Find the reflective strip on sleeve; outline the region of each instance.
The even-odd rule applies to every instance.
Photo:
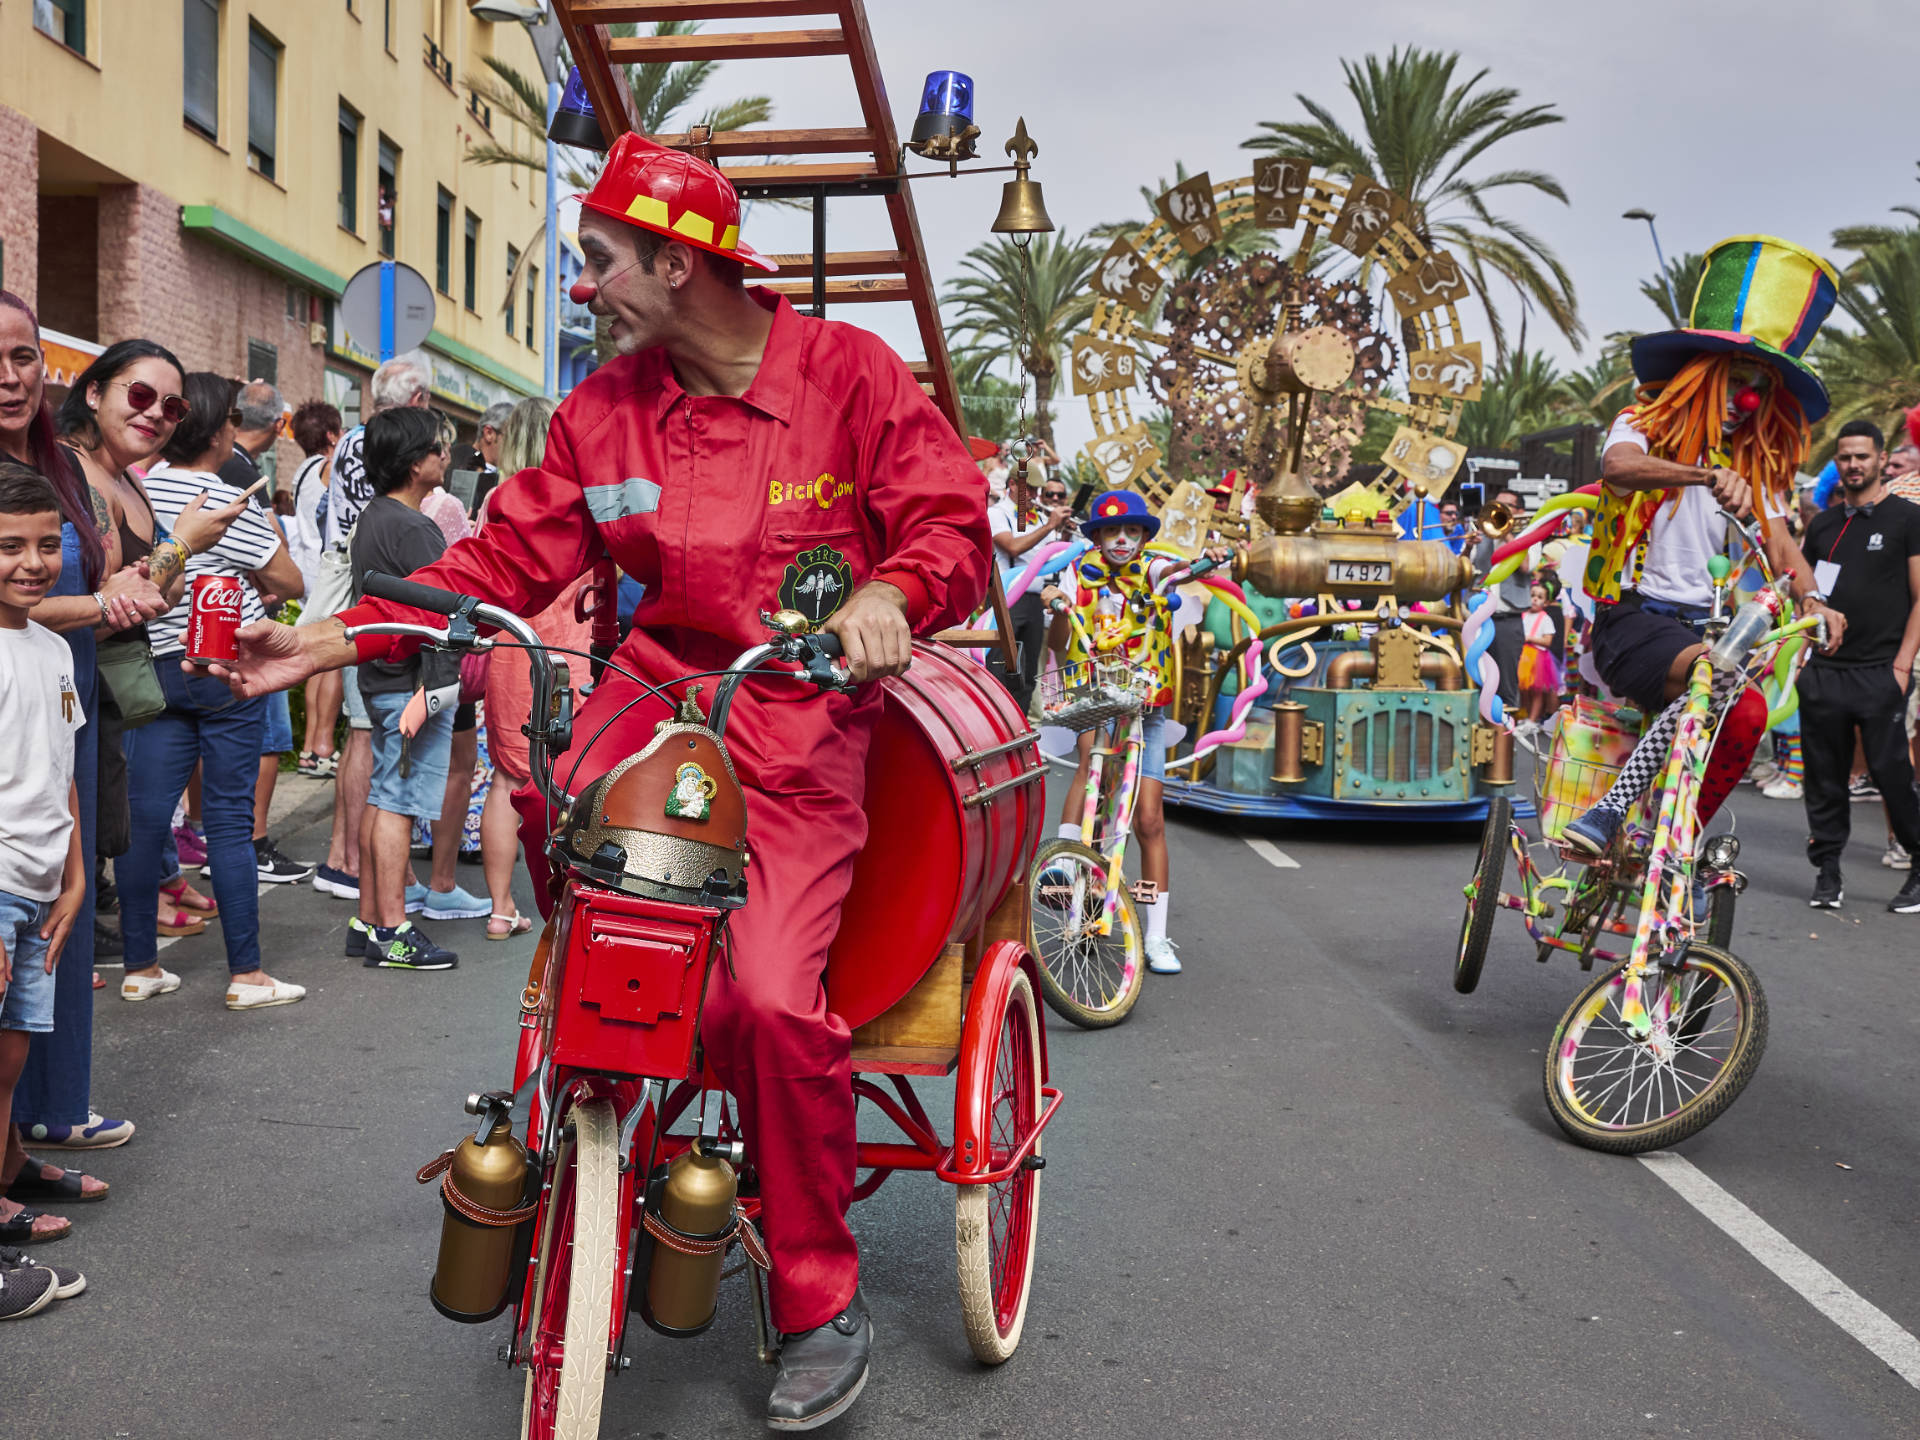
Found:
[[[584,496],[593,520],[604,526],[634,515],[657,511],[662,488],[654,482],[639,478],[630,478],[618,483],[583,487]]]

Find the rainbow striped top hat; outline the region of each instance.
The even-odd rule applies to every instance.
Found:
[[[1767,359],[1780,373],[1789,391],[1799,400],[1809,424],[1821,418],[1831,406],[1825,386],[1802,358],[1836,301],[1840,276],[1827,260],[1802,247],[1774,237],[1751,235],[1722,240],[1708,251],[1691,308],[1689,328],[1640,336],[1630,348],[1634,372],[1643,385],[1670,381],[1696,354],[1744,351]]]

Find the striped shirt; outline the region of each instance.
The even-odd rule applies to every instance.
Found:
[[[185,568],[188,583],[178,604],[147,627],[155,657],[182,653],[190,609],[192,580],[201,575],[234,575],[244,577],[266,565],[283,543],[274,519],[250,506],[235,519],[220,542],[208,552],[190,557]],[[171,530],[177,517],[203,489],[208,495],[205,509],[231,504],[242,492],[208,472],[174,468],[161,461],[146,475],[144,483],[159,523]],[[264,606],[250,582],[242,589],[242,621],[247,624],[265,617]]]

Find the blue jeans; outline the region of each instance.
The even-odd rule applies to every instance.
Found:
[[[0,942],[5,948],[13,977],[0,999],[0,1028],[47,1035],[53,1031],[56,1004],[55,975],[45,971],[45,960],[51,943],[39,937],[41,929],[47,922],[52,904],[0,890]]]
[[[132,845],[115,866],[120,891],[126,967],[130,972],[152,966],[157,956],[158,887],[165,877],[164,850],[175,805],[197,761],[202,762],[202,815],[229,969],[236,974],[259,969],[257,859],[252,842],[254,793],[267,707],[266,699],[238,701],[221,681],[182,673],[177,655],[154,661],[168,708],[146,726],[126,736]]]

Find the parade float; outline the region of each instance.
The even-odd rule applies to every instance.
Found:
[[[1285,817],[1472,821],[1513,788],[1513,742],[1491,694],[1479,692],[1470,564],[1432,525],[1433,503],[1450,487],[1467,453],[1455,436],[1464,406],[1482,394],[1483,349],[1466,335],[1458,307],[1471,293],[1463,266],[1423,238],[1403,197],[1367,179],[1342,180],[1293,157],[1258,159],[1251,175],[1215,184],[1204,172],[1165,191],[1149,224],[1115,239],[1093,274],[1098,303],[1070,358],[1074,393],[1086,396],[1095,435],[1086,452],[1105,486],[1142,491],[1162,516],[1161,546],[1191,558],[1213,539],[1236,544],[1233,595],[1216,588],[1178,643],[1174,715],[1187,734],[1169,762],[1166,801],[1209,811]],[[1391,427],[1377,470],[1352,464],[1370,425]],[[1167,422],[1160,440],[1133,404],[1142,385]],[[1252,233],[1292,254],[1227,244],[1222,239]],[[1516,517],[1496,515],[1489,532],[1503,535]]]

